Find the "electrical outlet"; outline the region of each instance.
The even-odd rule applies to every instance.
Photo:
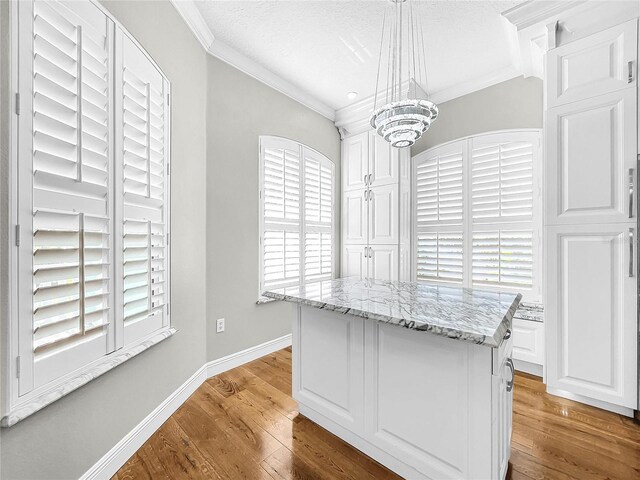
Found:
[[[217,319],[216,324],[216,333],[219,333],[224,332],[225,328],[225,319],[223,318],[219,318],[221,319]]]

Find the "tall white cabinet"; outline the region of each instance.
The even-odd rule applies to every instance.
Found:
[[[408,280],[410,268],[410,155],[408,149],[397,150],[373,132],[367,131],[343,139],[342,174],[342,254],[341,276],[358,276],[364,279],[391,280]]]
[[[638,159],[638,20],[634,20],[552,49],[547,54],[545,196],[546,280],[546,380],[549,392],[624,413],[638,409]]]

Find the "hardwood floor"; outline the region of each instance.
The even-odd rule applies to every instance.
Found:
[[[296,403],[291,397],[291,350],[285,349],[210,379],[202,385],[114,476],[114,480],[145,479],[242,479],[251,480],[296,479],[300,480],[329,479],[399,479],[395,474],[297,413]],[[640,426],[627,418],[547,394],[538,377],[517,373],[514,394],[513,439],[509,479],[640,480]]]

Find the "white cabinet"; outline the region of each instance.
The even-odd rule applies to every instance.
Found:
[[[393,148],[390,144],[377,134],[370,132],[370,147],[371,151],[369,172],[371,176],[368,183],[369,186],[374,187],[391,184],[397,184],[399,178],[398,161],[398,150]]]
[[[512,323],[513,339],[513,359],[519,361],[540,366],[539,369],[544,363],[544,324],[540,322],[514,318]]]
[[[637,20],[633,20],[577,41],[572,42],[550,51],[547,55],[547,107],[551,108],[559,105],[581,100],[637,85]]]
[[[547,387],[616,405],[637,409],[637,230],[635,224],[595,224],[575,226],[549,227],[547,246],[547,290],[555,293],[548,296],[545,307],[547,323]]]
[[[343,139],[342,182],[343,191],[358,189],[363,189],[367,186],[369,171],[369,134],[367,132]]]
[[[398,202],[399,189],[397,183],[396,185],[387,185],[370,189],[367,199],[368,203],[369,231],[369,244],[397,244],[399,239],[399,227],[398,223],[399,201]]]
[[[350,190],[342,192],[342,216],[341,220],[343,245],[352,244],[366,244],[368,240],[368,202],[367,198],[369,190]]]
[[[548,392],[630,415],[638,406],[638,333],[637,224],[638,86],[637,79],[638,53],[637,18],[629,22],[571,42],[549,51],[547,55],[547,86],[545,186],[545,240],[546,262],[545,311],[546,380]]]
[[[342,277],[356,276],[362,279],[371,279],[387,281],[394,281],[398,280],[399,264],[397,245],[346,245],[343,247],[342,260]]]
[[[399,263],[398,254],[398,245],[369,245],[368,278],[379,280],[394,281],[398,281],[398,267]]]
[[[358,134],[343,139],[342,176],[342,276],[357,276],[382,280],[408,280],[410,273],[410,169],[410,153],[408,149],[400,150],[392,148],[389,143],[371,131]],[[401,267],[400,251],[403,262]]]
[[[369,253],[368,246],[360,244],[358,245],[344,245],[342,252],[342,265],[341,269],[342,277],[346,277],[355,276],[361,279],[367,278],[368,272],[368,255]]]
[[[636,184],[637,125],[636,112],[636,90],[630,88],[556,107],[547,112],[547,150],[545,171],[546,191],[546,223],[552,225],[571,223],[579,224],[591,222],[625,222],[637,217],[637,211],[631,207]]]

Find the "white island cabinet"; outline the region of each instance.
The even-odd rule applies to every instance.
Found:
[[[293,330],[293,396],[298,401],[300,413],[325,428],[400,475],[409,479],[502,479],[506,477],[510,450],[513,376],[511,321],[520,301],[520,295],[488,292],[437,285],[344,278],[304,286],[294,290],[265,292],[266,296],[298,304]]]

